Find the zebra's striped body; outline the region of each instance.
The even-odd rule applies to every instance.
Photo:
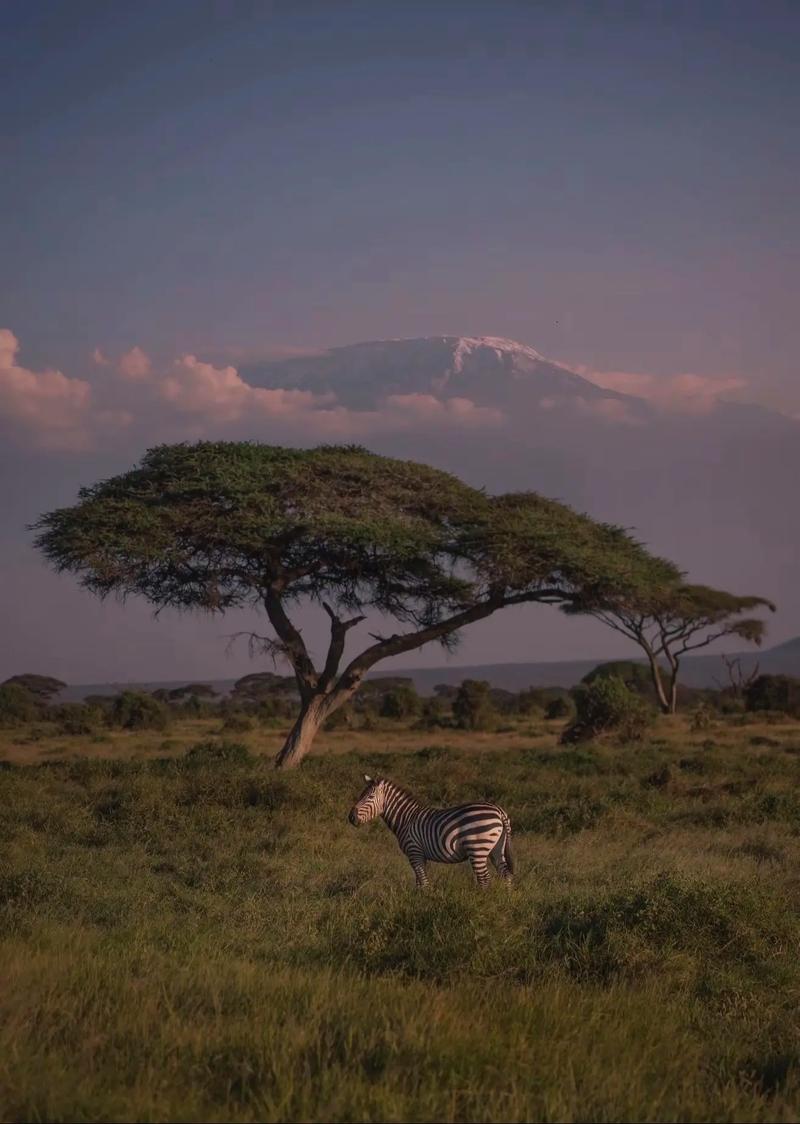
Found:
[[[510,842],[511,828],[509,817],[499,806],[488,803],[473,803],[445,809],[437,809],[423,806],[412,796],[393,782],[384,778],[373,779],[365,776],[367,786],[351,810],[349,820],[356,826],[380,816],[395,835],[402,850],[413,868],[418,888],[427,884],[426,865],[428,861],[455,863],[469,860],[479,885],[484,887],[489,877],[488,865],[491,860],[501,877],[510,878],[513,872],[513,861]]]

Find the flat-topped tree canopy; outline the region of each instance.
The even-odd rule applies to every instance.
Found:
[[[739,595],[704,585],[680,581],[675,583],[643,583],[639,586],[578,595],[562,606],[566,613],[588,613],[638,644],[647,657],[652,681],[662,709],[666,713],[675,712],[677,705],[677,686],[682,657],[726,637],[734,637],[760,645],[766,633],[766,622],[761,618],[746,615],[755,610],[775,611],[775,603],[759,595]]]
[[[591,600],[679,580],[672,564],[655,558],[621,529],[600,523],[534,493],[491,496],[448,473],[423,464],[380,456],[356,446],[326,446],[305,450],[242,442],[202,442],[153,448],[133,470],[81,490],[77,505],[45,514],[37,524],[37,544],[57,569],[77,574],[83,586],[100,595],[141,595],[157,607],[218,611],[247,606],[264,607],[278,639],[273,645],[292,664],[306,709],[318,703],[325,717],[354,692],[365,672],[379,660],[437,640],[447,644],[458,629],[505,606],[530,601],[564,603],[575,597]],[[287,611],[301,599],[322,604],[331,619],[331,643],[323,669],[316,668]],[[346,633],[370,611],[391,616],[410,630],[376,640],[339,673]]]

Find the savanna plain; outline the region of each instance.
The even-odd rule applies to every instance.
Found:
[[[520,1121],[795,1121],[800,1111],[800,723],[721,717],[698,730],[681,716],[661,719],[641,741],[561,746],[559,721],[518,719],[493,732],[427,731],[388,721],[375,730],[326,730],[300,770],[277,774],[271,765],[281,731],[259,728],[231,737],[213,719],[183,720],[167,730],[65,736],[43,724],[0,732],[0,1114],[5,1121]],[[477,892],[467,867],[432,866],[429,890],[416,893],[408,865],[382,823],[354,830],[346,819],[366,772],[387,774],[433,804],[491,798],[509,810],[514,830],[517,881]]]

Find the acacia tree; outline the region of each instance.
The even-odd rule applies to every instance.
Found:
[[[140,595],[156,606],[221,612],[246,606],[264,611],[273,634],[255,639],[270,654],[289,662],[300,690],[300,712],[277,758],[278,766],[296,765],[308,751],[321,724],[354,695],[367,672],[380,661],[435,641],[452,646],[459,630],[508,606],[531,602],[563,604],[579,594],[586,604],[677,579],[673,565],[653,557],[619,528],[598,523],[536,493],[490,496],[446,473],[418,463],[385,458],[351,445],[301,450],[244,442],[204,442],[152,448],[132,471],[81,490],[77,504],[40,517],[36,543],[56,569],[76,574],[84,587],[100,595]],[[317,603],[329,617],[330,639],[324,657],[316,661],[292,615],[302,601]],[[370,634],[370,644],[344,661],[347,634],[376,611],[404,628],[384,635]]]
[[[5,681],[2,685],[13,685],[24,689],[36,698],[39,702],[48,703],[56,695],[68,685],[55,677],[31,673],[16,674]]]
[[[668,714],[676,712],[678,681],[682,658],[687,653],[701,649],[724,637],[735,636],[760,646],[766,631],[766,624],[762,619],[744,616],[755,609],[766,608],[774,612],[775,604],[759,596],[739,596],[703,585],[695,585],[679,582],[637,591],[633,595],[613,596],[582,605],[579,597],[563,607],[567,613],[586,612],[634,641],[646,655],[652,681],[662,713]]]

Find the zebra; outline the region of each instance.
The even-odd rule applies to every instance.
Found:
[[[387,778],[373,778],[364,774],[366,786],[349,813],[349,822],[357,827],[380,816],[395,835],[415,874],[417,889],[427,886],[426,862],[430,861],[453,863],[469,860],[479,888],[485,887],[489,879],[489,859],[503,879],[511,879],[514,867],[511,846],[511,825],[507,813],[497,805],[489,803],[472,803],[444,809],[429,808],[419,803],[411,794]]]

